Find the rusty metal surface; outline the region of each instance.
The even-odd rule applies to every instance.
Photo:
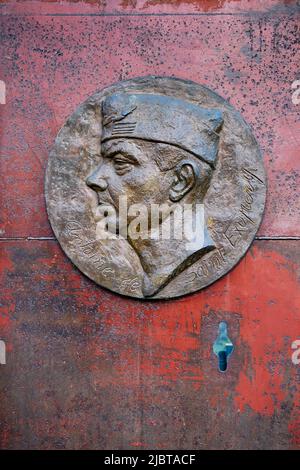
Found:
[[[299,243],[295,241],[257,241],[234,271],[204,291],[179,300],[147,302],[120,297],[100,288],[77,271],[63,254],[55,241],[2,242],[2,264],[1,285],[5,286],[2,318],[2,334],[7,340],[9,350],[8,363],[1,371],[1,446],[5,448],[90,448],[119,449],[142,448],[198,449],[217,448],[297,448],[299,444],[299,368],[291,362],[291,346],[299,320],[299,273],[295,261],[299,254]],[[219,373],[212,345],[216,335],[218,321],[228,321],[235,350],[226,373]]]
[[[3,219],[2,226],[3,236],[52,236],[46,213],[43,193],[46,162],[55,137],[67,118],[77,106],[96,90],[122,79],[150,74],[175,76],[207,85],[225,98],[238,110],[252,127],[263,153],[268,179],[268,195],[264,220],[259,231],[260,236],[299,236],[300,219],[297,194],[299,183],[299,169],[297,161],[299,142],[298,128],[299,108],[292,103],[291,83],[297,78],[300,57],[297,45],[299,16],[294,9],[286,9],[286,13],[252,14],[248,15],[152,16],[45,16],[34,10],[35,16],[1,16],[2,44],[1,64],[7,88],[7,104],[1,108],[3,164],[5,168],[0,189]]]
[[[62,2],[59,0],[44,0],[40,1],[30,0],[21,1],[11,0],[0,0],[3,13],[32,14],[87,14],[162,14],[185,14],[198,13],[209,14],[216,13],[235,14],[264,13],[270,14],[290,11],[297,8],[300,3],[296,0],[256,0],[249,2],[249,0],[236,0],[232,1],[222,0],[108,0],[85,0],[81,2],[77,0],[71,0]]]
[[[7,365],[0,365],[0,448],[71,449],[131,449],[136,448],[227,449],[300,448],[299,393],[299,365],[293,364],[291,345],[299,333],[299,240],[271,241],[256,240],[246,255],[232,272],[201,292],[176,300],[148,302],[124,298],[99,287],[79,272],[64,255],[55,240],[6,240],[10,237],[54,237],[47,219],[44,198],[44,173],[49,151],[60,128],[73,110],[97,89],[126,78],[150,74],[171,75],[204,83],[229,100],[251,125],[263,151],[268,178],[268,195],[265,217],[258,235],[267,237],[299,236],[299,107],[291,102],[291,84],[298,78],[299,50],[299,17],[297,2],[269,1],[263,2],[172,2],[106,2],[106,16],[88,16],[100,11],[99,2],[1,2],[2,78],[7,84],[7,104],[1,106],[1,207],[0,276],[1,280],[0,337],[7,345]],[[212,348],[220,321],[226,321],[235,348],[225,375],[219,372]]]

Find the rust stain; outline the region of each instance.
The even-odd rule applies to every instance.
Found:
[[[263,2],[259,0],[254,0],[250,2],[247,0],[109,0],[71,0],[67,1],[51,0],[44,1],[38,0],[28,1],[24,2],[20,0],[0,0],[0,4],[4,4],[4,13],[50,13],[90,13],[94,12],[115,13],[135,12],[144,13],[178,13],[182,14],[194,12],[202,13],[217,12],[265,12],[282,7],[290,7],[297,6],[297,0],[267,0]]]

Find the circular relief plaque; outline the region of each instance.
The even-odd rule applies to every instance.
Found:
[[[46,174],[46,202],[51,225],[64,252],[83,273],[100,285],[120,294],[138,298],[153,299],[178,297],[199,290],[212,283],[231,270],[245,253],[253,240],[262,218],[266,193],[265,173],[259,147],[249,127],[238,112],[224,99],[206,87],[192,82],[173,78],[150,76],[120,82],[92,95],[72,114],[58,134],[50,156]]]

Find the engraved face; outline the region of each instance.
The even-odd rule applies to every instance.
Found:
[[[200,233],[193,232],[193,217],[195,220],[197,203],[202,202],[209,185],[213,171],[209,151],[210,137],[206,135],[204,148],[207,153],[203,158],[197,146],[189,139],[179,145],[171,128],[157,134],[157,129],[151,129],[151,123],[142,124],[141,128],[152,136],[152,140],[141,139],[142,131],[137,128],[137,121],[121,122],[130,114],[136,112],[137,106],[128,105],[128,96],[121,96],[121,105],[118,95],[113,101],[113,115],[110,105],[107,115],[103,116],[104,127],[102,137],[108,134],[108,139],[103,141],[101,147],[102,161],[87,179],[86,184],[96,192],[100,209],[104,206],[107,213],[110,205],[114,210],[113,215],[106,216],[105,227],[114,226],[111,230],[114,234],[124,234],[124,225],[126,225],[126,238],[139,257],[144,270],[143,291],[145,296],[151,296],[157,292],[188,265],[190,260],[216,248],[204,224],[204,216],[202,226],[196,225]],[[138,234],[129,229],[137,213],[130,209],[141,205]],[[121,198],[126,198],[126,204],[129,209],[125,219],[121,215]],[[214,160],[217,156],[217,147],[216,132],[210,131],[213,146]],[[161,210],[153,219],[153,210],[163,206],[171,210]],[[166,232],[159,234],[169,224],[167,236],[168,246],[166,251]],[[191,212],[187,218],[185,211],[186,206],[191,207]],[[186,150],[184,146],[192,148],[196,154]],[[182,116],[182,126],[186,125],[185,116]],[[193,239],[194,244],[192,248],[187,243]],[[126,104],[125,111],[120,115],[120,105],[122,110]],[[216,122],[215,129],[220,129],[220,123]],[[154,238],[148,235],[153,234],[153,230],[157,230]],[[162,103],[166,107],[169,101]],[[104,129],[109,124],[111,129]],[[161,128],[166,123],[161,122]],[[98,236],[103,234],[98,230]],[[204,119],[208,116],[203,113]],[[174,104],[178,106],[177,99]],[[141,119],[146,117],[142,114]]]
[[[110,204],[115,208],[118,214],[120,196],[126,196],[128,205],[143,203],[149,212],[152,204],[161,204],[169,201],[169,193],[172,180],[172,170],[161,171],[155,160],[155,155],[157,144],[135,140],[115,139],[102,144],[102,161],[92,174],[87,178],[87,185],[96,191],[98,198],[100,204]],[[130,222],[130,216],[127,221]]]
[[[202,201],[212,175],[212,171],[210,167],[187,152],[171,145],[154,142],[148,142],[138,139],[114,139],[102,144],[102,161],[86,180],[87,185],[96,192],[99,204],[112,205],[118,215],[120,196],[126,196],[128,206],[142,203],[149,216],[154,205],[178,203],[191,203],[197,201]],[[152,229],[150,216],[148,228]],[[129,214],[127,220],[128,224],[132,219]],[[164,220],[160,216],[160,221]]]
[[[145,299],[173,298],[202,289],[228,272],[243,256],[253,240],[263,214],[266,190],[264,169],[258,145],[250,129],[235,109],[221,97],[206,87],[178,79],[151,76],[121,82],[91,96],[68,120],[58,136],[49,161],[46,178],[46,191],[47,207],[52,227],[63,249],[79,269],[100,285],[122,294]],[[108,229],[112,237],[101,238],[106,225],[101,225],[105,208],[114,209],[114,214],[104,218],[107,226],[114,220],[115,231]],[[126,218],[119,201],[126,198]],[[166,237],[161,235],[168,225],[171,229]],[[156,206],[160,217],[151,217]],[[178,224],[177,213],[181,215],[182,225]],[[185,218],[187,206],[192,209]]]

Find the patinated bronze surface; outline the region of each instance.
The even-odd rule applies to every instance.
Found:
[[[94,94],[83,103],[68,120],[59,133],[49,159],[46,177],[46,196],[48,212],[52,227],[64,251],[81,271],[100,285],[124,295],[141,298],[172,298],[196,291],[212,283],[225,274],[239,261],[251,244],[260,223],[264,209],[266,190],[265,175],[259,147],[250,129],[238,112],[221,97],[207,88],[192,82],[171,78],[149,76],[121,82]],[[179,236],[174,212],[183,211],[188,207],[192,209]],[[127,218],[121,218],[120,201],[126,202]],[[173,228],[167,237],[161,235],[167,222]],[[151,216],[157,207],[168,207],[156,218]],[[195,214],[203,219],[199,231],[194,218]],[[106,229],[113,217],[116,230]],[[202,208],[203,212],[197,212],[196,207]],[[103,232],[113,234],[107,237]]]

